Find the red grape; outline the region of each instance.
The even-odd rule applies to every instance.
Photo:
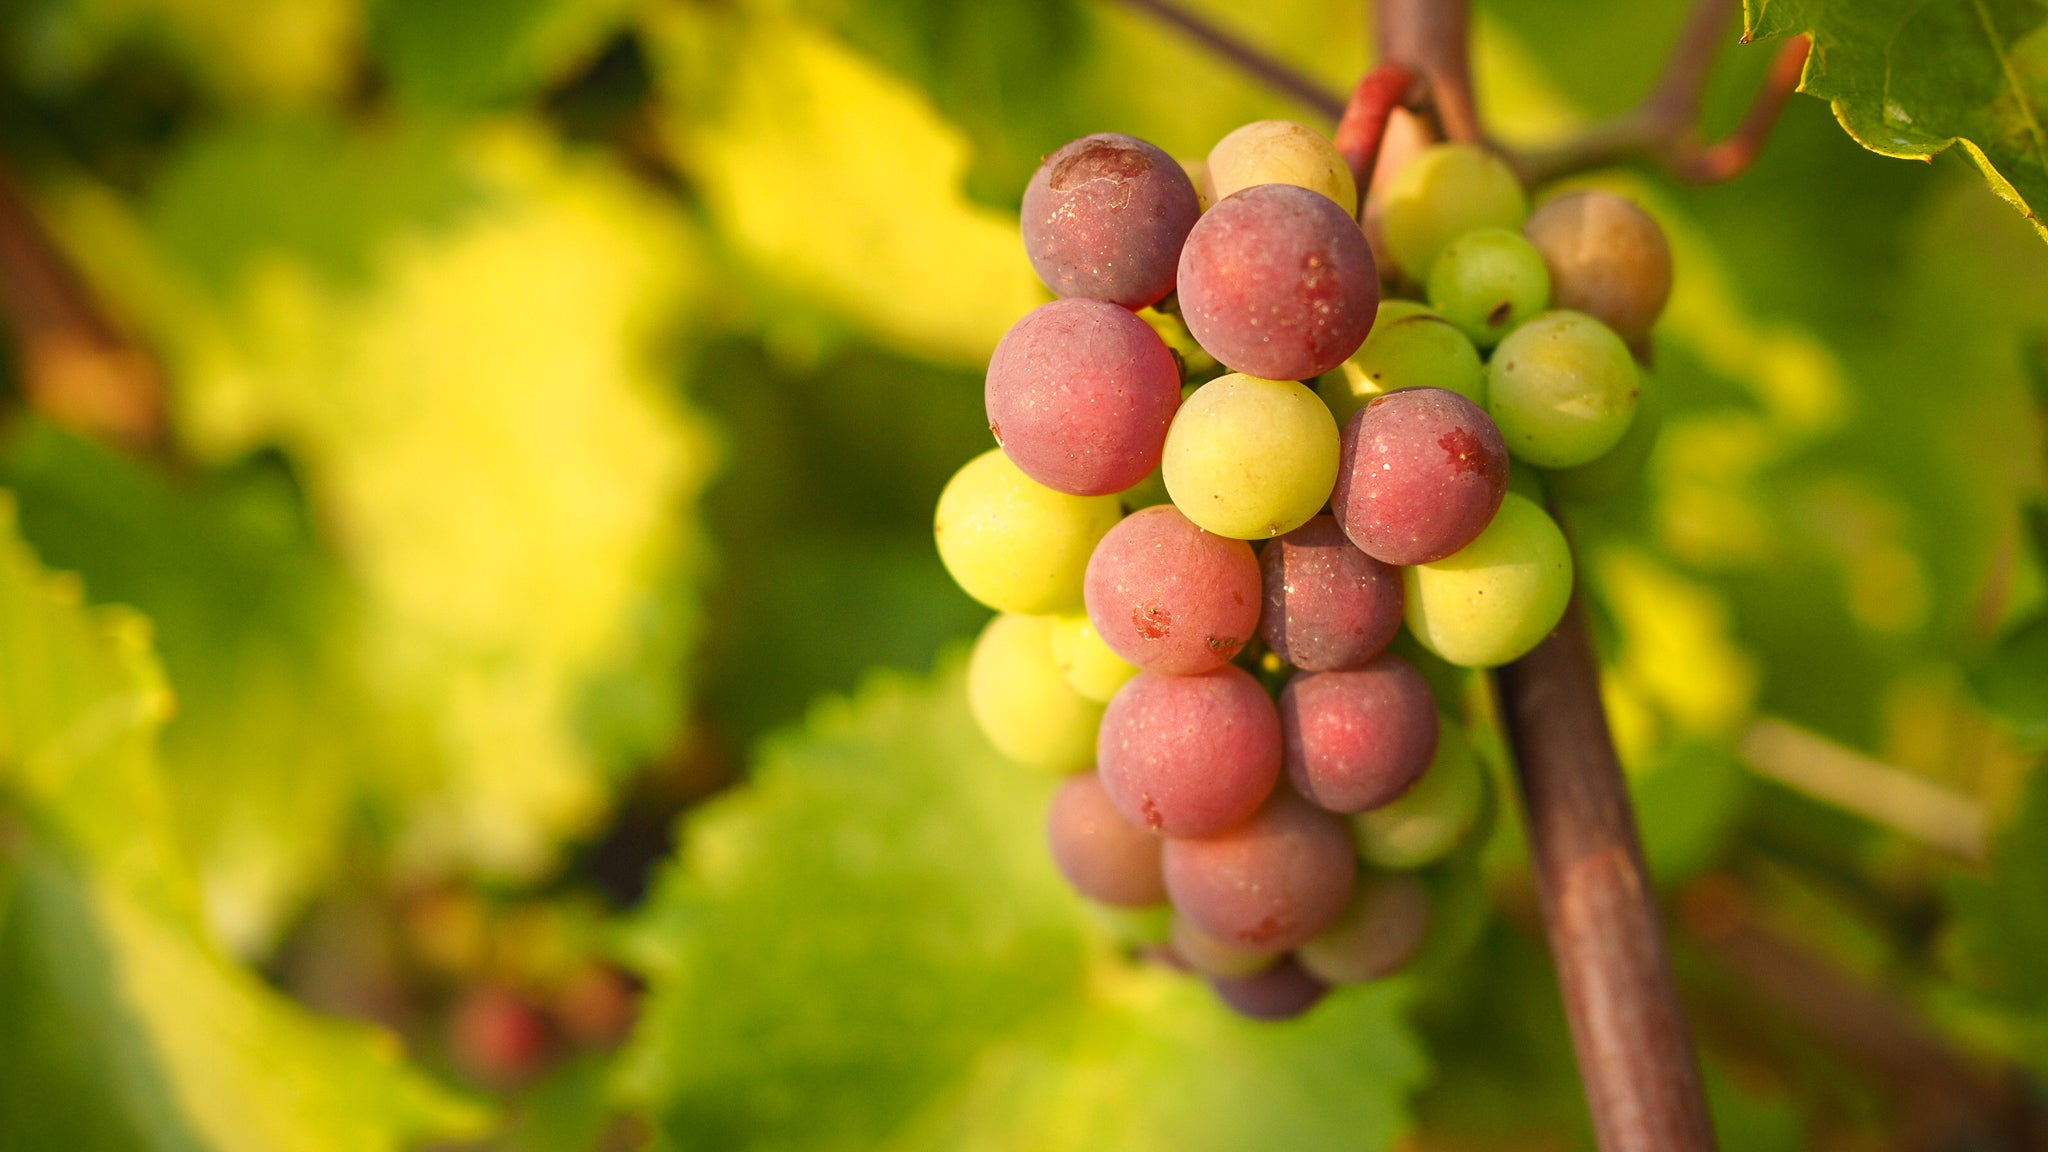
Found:
[[[1125,685],[1112,700],[1102,721],[1098,744],[1098,767],[1110,800],[1129,822],[1173,836],[1200,836],[1224,831],[1252,817],[1275,786],[1281,762],[1280,724],[1271,700],[1250,673],[1228,665],[1199,676],[1166,676],[1145,671]]]
[[[1249,977],[1211,980],[1211,986],[1232,1010],[1251,1019],[1273,1022],[1289,1019],[1302,1015],[1319,1002],[1329,987],[1292,957],[1286,957],[1272,967]]]
[[[1299,673],[1288,682],[1279,699],[1287,772],[1295,790],[1329,811],[1348,813],[1373,809],[1399,798],[1427,771],[1438,740],[1438,717],[1428,683],[1410,663],[1385,653],[1362,668],[1349,671]]]
[[[1206,933],[1241,947],[1271,950],[1290,949],[1318,935],[1336,921],[1349,902],[1357,870],[1355,850],[1347,823],[1281,788],[1249,821],[1203,838],[1168,839],[1163,856],[1166,886],[1177,911]]]
[[[1257,629],[1261,597],[1259,560],[1247,543],[1203,531],[1171,504],[1140,509],[1113,527],[1095,548],[1087,568],[1083,591],[1089,617],[1100,637],[1117,655],[1145,670],[1178,675],[1196,674],[1224,665],[1236,656]]]
[[[1347,539],[1333,516],[1325,514],[1266,545],[1260,556],[1264,595],[1260,630],[1270,648],[1290,663],[1305,670],[1326,671],[1356,667],[1381,652],[1397,632],[1402,619],[1402,582],[1398,569],[1366,555]]]
[[[1047,817],[1047,836],[1053,861],[1067,880],[1082,896],[1106,904],[1123,907],[1147,907],[1166,900],[1161,870],[1161,844],[1157,837],[1123,819],[1112,803],[1097,772],[1085,772],[1066,779],[1054,797]]]
[[[986,376],[985,398],[990,430],[1011,460],[1029,477],[1057,491],[1085,496],[1114,494],[1135,485],[1159,465],[1167,431],[1180,400],[1180,373],[1170,351],[1151,326],[1131,312],[1110,303],[1084,299],[1054,300],[1032,311],[1010,329],[993,353]]]
[[[1343,431],[1339,471],[1331,506],[1347,537],[1364,552],[1389,564],[1405,566],[1438,561],[1472,542],[1489,524],[1506,491],[1510,458],[1499,430],[1487,414],[1465,397],[1441,388],[1413,388],[1381,395],[1357,412]]]
[[[1031,263],[1047,286],[1060,296],[1102,300],[1134,310],[1155,303],[1172,291],[1182,244],[1202,212],[1197,193],[1184,168],[1156,146],[1125,134],[1098,133],[1072,141],[1045,159],[1027,187],[1022,202],[1022,232]]]

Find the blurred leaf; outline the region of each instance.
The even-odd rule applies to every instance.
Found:
[[[1842,127],[1863,146],[1886,156],[1925,159],[1959,142],[1998,195],[2020,210],[2048,240],[2048,226],[2038,213],[2048,201],[2048,39],[2048,5],[2039,0],[1866,0],[1837,4],[1826,0],[1747,0],[1746,38],[1776,38],[1804,32],[1815,38],[1800,90],[1829,101]]]
[[[2005,634],[1973,671],[1973,680],[1986,705],[2026,732],[2037,735],[2048,734],[2048,616],[2040,616]]]
[[[626,22],[633,0],[432,0],[371,0],[371,40],[399,95],[427,106],[461,108],[528,94],[589,61],[606,37]]]
[[[338,94],[351,80],[361,19],[359,0],[21,0],[22,9],[9,17],[17,34],[0,40],[8,66],[45,88],[66,88],[129,45],[143,44],[174,56],[216,98],[248,107],[309,105]]]
[[[1996,839],[1991,870],[1981,875],[1955,875],[1947,885],[1950,969],[1975,1005],[1994,1014],[1993,1032],[2034,1067],[2048,1073],[2048,992],[2048,971],[2040,962],[2048,953],[2048,772],[2034,771],[2019,809]]]
[[[1120,957],[1049,865],[1039,827],[1053,782],[1000,759],[972,727],[956,665],[928,687],[899,675],[877,675],[854,699],[824,702],[804,728],[769,741],[749,785],[691,820],[686,849],[637,927],[631,949],[654,990],[636,1042],[633,1081],[670,1147],[1238,1149],[1386,1148],[1406,1122],[1404,1102],[1422,1069],[1400,1014],[1400,986],[1346,989],[1300,1021],[1274,1026],[1232,1019],[1198,982]]]

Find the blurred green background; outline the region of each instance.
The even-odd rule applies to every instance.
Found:
[[[1455,873],[1440,946],[1413,976],[1341,993],[1297,1024],[1238,1023],[1187,980],[1133,964],[1057,880],[1037,840],[1048,781],[998,759],[965,716],[958,655],[987,615],[950,584],[930,542],[930,510],[951,471],[985,446],[980,369],[1001,332],[1045,296],[1017,241],[1014,208],[1039,155],[1086,131],[1130,131],[1188,158],[1251,118],[1316,119],[1137,13],[1072,0],[17,0],[0,8],[0,794],[0,1146],[9,1149],[1211,1149],[1571,1149],[1590,1145],[1511,805]],[[1604,655],[1606,693],[1669,916],[1725,1148],[2038,1148],[2048,1041],[2048,624],[2044,604],[2048,248],[1958,155],[1922,167],[1865,153],[1817,100],[1799,97],[1749,174],[1709,189],[1621,171],[1596,177],[1651,207],[1673,239],[1679,281],[1654,349],[1671,412],[1641,491],[1569,514]],[[1625,108],[1649,87],[1685,13],[1678,2],[1486,0],[1474,18],[1481,103],[1506,137],[1534,141]],[[1348,0],[1195,5],[1338,92],[1370,61],[1367,7]],[[1706,125],[1733,126],[1773,51],[1731,44]],[[2000,6],[2033,78],[2043,12]]]

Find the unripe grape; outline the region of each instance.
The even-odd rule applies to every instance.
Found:
[[[1541,253],[1518,232],[1491,226],[1466,232],[1445,246],[1430,266],[1426,285],[1431,305],[1481,347],[1491,347],[1511,330],[1546,307],[1549,301],[1549,277]]]
[[[1387,186],[1380,214],[1381,233],[1402,270],[1418,280],[1425,276],[1438,253],[1455,238],[1475,228],[1491,226],[1513,228],[1521,224],[1527,209],[1526,198],[1518,179],[1504,161],[1490,151],[1469,143],[1447,143],[1431,146],[1399,169]]]
[[[1633,488],[1641,477],[1659,434],[1663,420],[1663,385],[1648,372],[1638,372],[1638,407],[1626,433],[1614,447],[1590,462],[1570,468],[1549,471],[1544,474],[1544,487],[1562,501],[1591,502],[1602,500]]]
[[[1488,365],[1487,408],[1512,456],[1544,468],[1567,468],[1591,462],[1616,446],[1626,433],[1638,402],[1639,372],[1626,344],[1609,328],[1584,313],[1552,310],[1528,321],[1502,341]]]
[[[1672,284],[1672,259],[1666,236],[1652,217],[1628,199],[1605,191],[1590,190],[1566,194],[1540,205],[1524,225],[1524,233],[1541,253],[1550,271],[1552,306],[1593,315],[1631,344],[1645,338],[1668,300]]]
[[[1441,722],[1436,754],[1422,778],[1406,793],[1389,804],[1351,816],[1354,835],[1362,857],[1376,867],[1392,870],[1415,870],[1442,860],[1467,837],[1483,808],[1487,787],[1485,774],[1458,724]]]
[[[1560,621],[1571,597],[1573,563],[1562,531],[1541,508],[1518,494],[1508,493],[1485,531],[1467,547],[1441,560],[1404,569],[1407,626],[1427,649],[1453,664],[1469,667],[1493,667],[1516,660],[1541,642]]]
[[[1356,214],[1357,192],[1351,169],[1332,142],[1310,128],[1286,120],[1267,120],[1247,124],[1227,134],[1212,148],[1207,160],[1207,173],[1214,199],[1221,199],[1243,189],[1263,184],[1286,184],[1306,188],[1328,197],[1348,214]]]
[[[1000,753],[1015,761],[1062,774],[1087,768],[1093,760],[1097,732],[1104,706],[1077,693],[1054,661],[1051,644],[1052,618],[1006,614],[993,618],[978,638],[968,667],[967,690],[970,709],[980,728]]]
[[[1417,877],[1400,875],[1362,876],[1350,905],[1336,924],[1297,950],[1297,958],[1310,973],[1330,984],[1364,983],[1389,977],[1408,965],[1420,951],[1428,933],[1430,905],[1428,887]]]
[[[1085,612],[1055,618],[1051,630],[1051,646],[1055,663],[1074,689],[1089,699],[1106,703],[1124,683],[1137,674],[1138,668],[1117,655],[1103,640]]]
[[[1056,866],[1074,889],[1088,899],[1116,907],[1146,907],[1163,903],[1166,898],[1161,868],[1161,843],[1158,837],[1125,821],[1116,811],[1096,773],[1081,773],[1064,781],[1052,800],[1047,819],[1048,846]]]
[[[1435,387],[1458,393],[1477,405],[1484,405],[1485,368],[1473,343],[1447,319],[1415,301],[1391,300],[1380,303],[1377,319],[1364,344],[1338,368],[1319,377],[1316,388],[1341,428],[1367,403],[1381,395],[1406,388]]]
[[[1203,385],[1180,407],[1169,430],[1162,469],[1173,503],[1191,520],[1210,532],[1239,539],[1263,539],[1290,531],[1313,517],[1329,499],[1338,470],[1339,431],[1329,410],[1310,390],[1293,380],[1266,380],[1232,373]]]
[[[1084,572],[1096,544],[1122,516],[1116,496],[1075,496],[1057,492],[1029,478],[999,449],[991,449],[965,464],[945,486],[938,503],[933,531],[942,562],[957,583],[973,598],[996,610],[1034,615],[1070,611],[1081,607]]]
[[[1124,134],[1099,133],[1072,141],[1045,159],[1024,193],[1021,216],[1023,237],[1031,263],[1047,286],[1060,296],[1104,300],[1133,310],[1155,303],[1173,290],[1181,247],[1201,211],[1194,187],[1179,164],[1155,146]]]

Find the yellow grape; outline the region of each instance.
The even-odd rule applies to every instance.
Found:
[[[1115,495],[1085,497],[1063,494],[1031,480],[999,449],[991,449],[967,463],[947,484],[938,502],[934,531],[942,562],[959,585],[973,598],[1002,612],[1049,614],[1079,609],[1086,565],[1096,543],[1121,518],[1121,505]]]
[[[1340,434],[1330,410],[1313,392],[1296,381],[1276,381],[1230,373],[1204,385],[1183,403],[1168,432],[1162,469],[1167,491],[1183,514],[1206,532],[1247,541],[1281,535],[1308,521],[1325,505],[1336,482]]]
[[[968,668],[967,691],[971,713],[992,745],[1011,760],[1061,773],[1078,772],[1092,765],[1103,704],[1083,697],[1068,681],[1053,658],[1051,636],[1055,621],[1049,617],[1003,614],[990,621],[977,640]]]
[[[1471,544],[1441,560],[1404,569],[1407,627],[1426,648],[1451,663],[1468,667],[1491,667],[1511,662],[1535,647],[1560,621],[1572,593],[1573,562],[1563,533],[1545,511],[1522,495],[1509,491],[1490,525]]]

